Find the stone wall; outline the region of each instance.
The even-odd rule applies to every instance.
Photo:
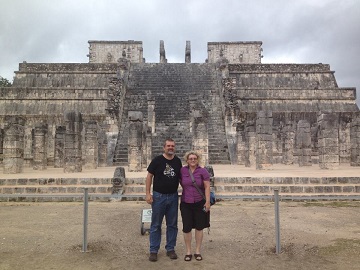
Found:
[[[319,163],[325,168],[324,160],[330,160],[325,151],[329,140],[318,131],[326,124],[318,119],[318,113],[332,114],[337,120],[337,150],[330,154],[337,157],[339,163],[350,163],[358,166],[358,138],[356,114],[359,110],[356,104],[355,88],[339,88],[333,72],[328,64],[261,64],[261,42],[208,42],[208,63],[192,64],[190,41],[186,42],[184,63],[167,63],[163,41],[160,42],[160,63],[144,63],[142,56],[142,43],[135,41],[114,42],[106,41],[90,41],[89,63],[56,63],[20,63],[12,87],[0,88],[0,129],[4,130],[3,141],[0,146],[4,157],[6,145],[6,116],[23,118],[23,166],[45,163],[49,166],[66,167],[66,158],[70,155],[77,161],[77,169],[88,163],[92,166],[132,165],[134,170],[145,167],[153,157],[161,153],[164,139],[173,136],[180,158],[187,150],[195,148],[202,152],[205,163],[214,164],[239,164],[263,169],[272,164],[278,163],[308,166]],[[72,139],[77,155],[67,154],[66,136],[62,129],[69,125],[63,115],[70,111],[78,112],[83,122],[96,124],[96,130],[66,131]],[[128,116],[133,110],[142,115],[141,125]],[[39,123],[46,125],[42,135],[34,136]],[[259,111],[270,117],[256,119]],[[37,145],[43,146],[43,152],[37,152]]]
[[[93,40],[88,42],[89,44],[89,53],[88,55],[89,59],[89,63],[116,63],[119,59],[124,57],[134,63],[138,63],[145,62],[143,58],[143,50],[141,41],[135,41],[131,40],[127,41],[95,41]]]
[[[222,57],[226,58],[230,64],[260,64],[262,56],[262,47],[261,49],[262,42],[258,42],[254,41],[255,42],[208,42],[208,60],[207,58],[208,63],[215,63]]]

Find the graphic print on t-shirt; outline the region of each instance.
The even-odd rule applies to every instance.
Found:
[[[175,175],[174,169],[168,164],[166,162],[166,166],[164,171],[164,175],[168,177],[174,177]]]

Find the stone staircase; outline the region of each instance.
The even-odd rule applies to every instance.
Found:
[[[215,183],[215,190],[217,195],[221,198],[232,198],[241,197],[251,199],[256,199],[260,197],[272,197],[274,193],[274,190],[279,190],[280,198],[289,199],[307,199],[311,198],[318,199],[330,199],[338,197],[349,198],[357,197],[357,200],[360,200],[360,179],[357,177],[223,177],[217,177]]]
[[[177,155],[182,157],[186,151],[192,148],[192,140],[190,132],[190,99],[195,100],[196,106],[205,107],[209,114],[208,130],[209,144],[209,155],[212,159],[211,162],[222,164],[230,164],[227,152],[227,142],[221,139],[225,137],[225,128],[219,101],[218,85],[214,65],[210,64],[142,64],[132,64],[129,74],[129,81],[126,96],[127,101],[122,116],[123,122],[120,128],[115,157],[115,165],[125,165],[127,162],[127,156],[128,124],[127,115],[129,110],[141,111],[146,122],[148,118],[148,100],[152,100],[155,104],[155,133],[152,134],[152,157],[153,157],[163,152],[163,140],[167,137],[171,137],[175,140],[177,148]]]
[[[360,181],[359,177],[215,177],[214,186],[213,188],[216,194],[218,200],[238,199],[251,200],[272,200],[275,189],[279,190],[281,200],[360,200]],[[144,200],[145,190],[145,177],[137,178],[126,178],[123,188],[124,192],[121,197],[112,194],[112,178],[42,178],[0,179],[0,202],[66,202],[83,201],[84,188],[88,188],[89,197],[91,201],[109,201],[113,198],[123,200]],[[179,196],[181,193],[181,187],[179,187]]]
[[[273,200],[274,190],[279,190],[280,198],[286,200],[320,200],[325,199],[330,200],[343,199],[360,200],[360,179],[357,177],[321,177],[317,178],[313,177],[216,177],[214,183],[213,189],[215,192],[217,200],[236,199],[263,200]],[[132,199],[139,200],[145,193],[145,182],[144,178],[127,178],[125,188],[125,196],[129,195],[134,197]],[[181,186],[178,193],[181,194]]]
[[[112,178],[23,178],[19,179],[0,179],[0,202],[12,201],[17,202],[57,202],[62,201],[66,202],[83,201],[84,193],[84,189],[87,187],[90,200],[103,201],[109,201],[109,197],[112,192]]]

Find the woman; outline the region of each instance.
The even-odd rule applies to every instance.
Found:
[[[185,154],[184,159],[188,165],[181,168],[181,176],[180,183],[183,190],[181,198],[180,210],[182,218],[184,239],[186,248],[186,254],[184,258],[185,261],[191,261],[192,257],[191,247],[192,235],[192,229],[195,228],[195,235],[196,249],[193,257],[200,262],[202,259],[201,252],[201,248],[203,237],[203,229],[210,227],[210,175],[206,169],[199,166],[200,156],[196,151],[190,151]],[[197,187],[193,184],[192,175],[197,186]]]

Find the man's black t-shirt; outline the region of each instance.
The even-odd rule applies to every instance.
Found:
[[[163,155],[159,155],[152,160],[147,169],[148,172],[154,175],[153,182],[153,191],[155,191],[164,194],[168,194],[177,192],[179,184],[180,174],[180,170],[182,166],[181,160],[176,156],[171,160],[166,159]]]

